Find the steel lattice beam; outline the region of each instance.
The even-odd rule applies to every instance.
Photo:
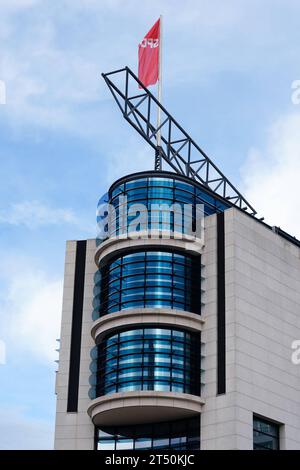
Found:
[[[176,172],[198,181],[219,195],[228,200],[234,205],[248,212],[252,215],[256,215],[256,211],[202,150],[148,89],[144,86],[129,68],[121,69],[102,75],[124,117],[136,130],[155,150],[155,170],[161,170],[161,163],[162,159]],[[161,125],[157,127],[156,119],[158,106],[161,110]],[[156,142],[156,136],[159,128],[161,132],[161,145],[158,149]],[[121,81],[121,86],[115,83]],[[139,87],[140,93],[135,92]],[[134,95],[130,90],[135,90]]]

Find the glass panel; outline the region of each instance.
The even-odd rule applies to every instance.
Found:
[[[195,296],[194,292],[199,292],[200,278],[199,264],[195,267],[196,260],[189,255],[184,256],[178,253],[171,253],[151,250],[144,252],[132,253],[119,258],[101,270],[102,281],[100,293],[95,292],[95,299],[99,299],[94,309],[100,309],[102,315],[127,308],[148,307],[164,307],[190,310],[196,313],[201,313],[200,296]]]
[[[120,339],[123,339],[127,337],[140,336],[142,336],[143,330],[139,329],[136,329],[132,330],[120,332]]]
[[[121,439],[116,442],[116,450],[133,449],[134,447],[134,440],[132,439]]]
[[[184,385],[182,384],[172,384],[171,389],[174,392],[187,392],[189,391],[184,389]]]
[[[187,437],[185,436],[181,436],[183,437],[179,437],[171,438],[171,446],[175,446],[176,444],[176,447],[186,443],[187,441]]]
[[[169,446],[169,438],[158,438],[153,440],[153,448],[168,448]]]
[[[100,450],[106,451],[115,450],[115,441],[113,440],[99,440],[98,444],[97,449]]]
[[[197,185],[179,179],[175,174],[174,177],[166,178],[155,177],[151,176],[147,177],[143,176],[114,187],[109,195],[109,201],[115,206],[117,214],[119,211],[119,206],[122,200],[120,196],[127,196],[128,206],[132,203],[142,203],[150,209],[151,203],[161,204],[186,203],[193,204],[198,203],[203,203],[205,216],[211,214],[222,211],[231,206],[222,201],[210,194],[207,194],[205,190]],[[157,228],[161,228],[172,229],[172,224],[157,224]],[[119,234],[119,228],[117,223],[116,233]],[[148,227],[151,228],[151,222]],[[180,226],[179,230],[182,230]]]
[[[256,450],[279,450],[279,425],[262,418],[254,417],[253,422],[253,448]]]
[[[170,388],[170,383],[156,381],[154,384],[154,390],[157,391],[170,391],[171,387]]]
[[[141,382],[137,382],[135,383],[131,383],[119,384],[118,389],[118,391],[122,391],[123,392],[127,391],[128,392],[132,391],[141,390]]]
[[[129,449],[143,450],[150,449],[174,449],[178,450],[193,449],[199,449],[200,445],[200,419],[191,419],[168,422],[139,425],[122,426],[111,428],[98,429],[98,437],[99,439],[97,448],[100,450],[116,450]],[[106,439],[104,436],[108,436]]]
[[[106,438],[106,437],[110,438],[112,437],[112,433],[101,429],[100,428],[98,434],[99,438]]]
[[[120,332],[119,335],[113,335],[114,343],[110,337],[105,338],[98,348],[99,362],[101,366],[96,373],[96,382],[97,396],[118,391],[149,390],[174,391],[199,394],[200,372],[200,356],[197,352],[200,344],[200,336],[195,334],[191,335],[179,330],[174,330],[167,328],[156,328],[148,327],[143,329],[139,328]],[[189,341],[193,338],[192,345]]]
[[[137,438],[135,441],[135,449],[144,450],[153,448],[152,447],[152,440],[148,438]]]
[[[254,418],[254,429],[260,432],[264,433],[277,437],[278,433],[278,425],[277,425],[273,423],[258,419],[259,418]]]

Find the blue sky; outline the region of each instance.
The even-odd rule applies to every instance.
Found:
[[[56,339],[59,331],[65,241],[69,239],[90,238],[95,235],[95,215],[97,200],[116,178],[128,173],[153,168],[153,152],[122,118],[100,75],[126,65],[137,71],[137,45],[160,14],[164,14],[163,103],[270,224],[278,225],[300,238],[300,190],[298,181],[300,172],[300,105],[292,104],[292,83],[300,77],[300,4],[298,0],[227,0],[145,1],[128,0],[0,0],[0,79],[6,83],[6,105],[0,105],[0,339],[6,346],[6,362],[0,366],[0,448],[52,448],[55,410],[54,380]]]

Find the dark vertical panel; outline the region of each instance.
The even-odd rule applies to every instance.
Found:
[[[98,429],[100,429],[96,426],[94,426],[94,450],[98,450],[98,439],[99,441],[98,433]]]
[[[76,247],[75,273],[74,282],[73,308],[72,315],[71,343],[70,350],[70,363],[69,370],[68,393],[67,412],[77,412],[78,408],[78,400],[79,380],[80,366],[81,344],[82,322],[84,291],[85,268],[86,258],[86,240],[82,241],[78,241]]]
[[[191,311],[198,314],[201,314],[201,302],[202,298],[201,285],[201,256],[194,256],[196,257],[192,257],[192,269],[191,276],[192,282],[191,305]]]
[[[226,346],[225,339],[226,335],[225,310],[225,241],[224,218],[224,212],[217,214],[217,394],[222,394],[226,393]]]

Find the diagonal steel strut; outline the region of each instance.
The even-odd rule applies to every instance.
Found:
[[[176,172],[198,181],[239,208],[246,211],[255,216],[257,212],[203,151],[156,98],[139,80],[129,68],[125,67],[102,75],[124,117],[136,130],[155,150],[155,169],[160,171],[159,156]],[[158,106],[161,110],[162,119],[161,125],[157,127],[156,119]],[[158,149],[156,142],[156,136],[159,129],[161,133],[161,145]],[[136,93],[137,88],[141,88],[141,93]],[[120,81],[122,85],[117,85]]]

